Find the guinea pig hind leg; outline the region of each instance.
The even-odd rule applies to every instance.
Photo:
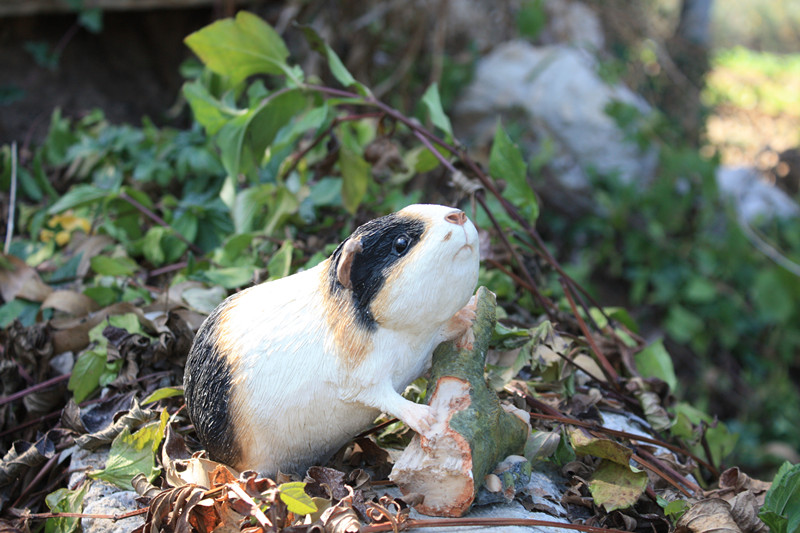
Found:
[[[446,340],[454,340],[458,349],[464,348],[471,349],[474,338],[472,326],[476,316],[476,297],[474,294],[467,304],[461,309],[446,323],[444,331],[444,336]]]

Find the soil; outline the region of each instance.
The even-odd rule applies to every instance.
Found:
[[[168,120],[166,114],[178,96],[182,80],[179,71],[179,64],[191,55],[182,41],[185,36],[211,22],[215,16],[212,8],[119,12],[103,12],[103,30],[95,34],[77,24],[77,16],[72,13],[0,18],[0,94],[14,93],[17,97],[0,99],[0,145],[16,140],[22,147],[36,142],[45,137],[54,108],[60,108],[65,116],[80,117],[96,107],[102,109],[111,122],[139,124],[144,115],[161,124]],[[58,65],[51,69],[37,64],[25,45],[45,41],[50,50],[61,49]]]

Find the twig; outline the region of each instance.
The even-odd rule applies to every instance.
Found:
[[[199,255],[204,254],[203,250],[189,240],[183,235],[156,214],[123,191],[119,194],[119,198],[129,203],[147,217],[160,226],[167,228],[172,230],[175,236],[188,245],[191,250]]]
[[[575,419],[562,415],[556,410],[545,404],[527,396],[525,398],[530,406],[541,411],[547,410],[549,414],[530,412],[530,416],[533,418],[558,422],[563,424],[572,425],[598,431],[609,435],[634,441],[641,442],[665,448],[675,453],[687,456],[714,473],[715,469],[709,464],[688,450],[664,441],[644,436],[604,427],[592,422],[587,422]]]
[[[344,122],[359,120],[366,118],[381,118],[385,113],[369,113],[345,116],[346,117],[337,117],[332,121],[331,125],[322,132],[307,146],[295,154],[291,163],[282,173],[278,181],[281,182],[286,180],[290,173],[296,169],[299,163],[311,150],[322,142],[326,137],[330,135],[334,128],[341,123]]]
[[[391,531],[400,531],[432,527],[448,528],[453,527],[462,528],[470,526],[534,526],[569,529],[591,533],[619,533],[620,530],[610,529],[579,524],[573,524],[533,519],[511,518],[449,518],[445,519],[407,520],[398,524],[388,523],[375,524],[361,527],[359,533],[377,533]]]
[[[9,251],[13,234],[15,222],[15,210],[17,190],[17,144],[15,140],[11,146],[11,177],[10,190],[9,209],[7,227],[4,244],[3,253],[7,255]]]
[[[63,512],[53,513],[39,513],[24,515],[24,518],[35,519],[64,518],[82,518],[105,519],[116,521],[148,513],[149,506],[143,508],[123,513],[109,515],[111,514],[96,514],[74,513]]]
[[[800,266],[791,260],[759,236],[743,217],[739,216],[737,220],[745,235],[751,243],[759,251],[769,259],[779,266],[796,276],[800,277]]]
[[[28,395],[50,387],[56,384],[69,379],[72,374],[70,373],[55,377],[32,386],[0,399],[0,406],[4,405]]]
[[[616,371],[602,352],[594,339],[592,334],[578,311],[574,300],[565,280],[561,279],[561,284],[574,315],[590,347],[600,363],[608,380],[615,389],[619,390],[619,377]]]
[[[54,454],[39,471],[30,483],[27,484],[21,492],[19,496],[11,507],[17,508],[23,500],[51,469],[59,459],[60,454]]]
[[[242,501],[250,506],[253,516],[265,530],[270,531],[273,526],[264,513],[251,497],[235,482],[226,485],[229,489],[237,495]]]
[[[692,494],[671,477],[668,475],[654,464],[635,454],[631,454],[631,459],[638,463],[641,466],[649,470],[664,480],[687,497],[687,498],[692,497]]]

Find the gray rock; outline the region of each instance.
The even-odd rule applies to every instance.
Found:
[[[722,195],[731,201],[738,214],[743,221],[751,223],[761,219],[786,218],[800,216],[800,207],[792,198],[776,187],[764,181],[758,171],[749,167],[734,167],[720,166],[717,170],[716,179],[719,190]]]
[[[633,106],[646,115],[651,109],[643,99],[621,84],[609,85],[599,77],[595,60],[585,51],[563,45],[536,47],[525,41],[510,41],[499,46],[478,62],[474,79],[456,106],[454,115],[457,135],[469,144],[483,146],[490,144],[499,115],[511,113],[517,122],[522,121],[524,130],[530,133],[532,146],[523,146],[523,153],[536,154],[547,141],[556,149],[548,164],[552,180],[540,188],[540,193],[555,193],[550,200],[574,209],[582,195],[585,208],[591,205],[591,189],[587,172],[592,170],[604,174],[616,174],[625,182],[646,182],[654,175],[658,152],[654,147],[642,152],[633,142],[626,139],[612,118],[605,113],[606,106],[614,101]]]
[[[102,481],[97,480],[92,482],[85,498],[84,514],[118,515],[135,510],[139,507],[134,499],[138,496],[134,490],[122,490],[115,486]],[[137,515],[132,517],[116,521],[102,518],[85,518],[81,519],[82,528],[84,533],[129,533],[144,523],[144,515]]]

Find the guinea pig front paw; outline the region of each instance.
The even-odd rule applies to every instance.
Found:
[[[426,405],[410,402],[404,406],[402,414],[399,418],[413,430],[421,436],[424,436],[430,433],[432,427],[436,422],[435,414],[432,408]]]
[[[450,320],[447,325],[446,337],[450,340],[454,340],[458,349],[471,349],[474,341],[474,334],[472,328],[476,315],[476,296],[472,296],[468,304],[458,311]]]

